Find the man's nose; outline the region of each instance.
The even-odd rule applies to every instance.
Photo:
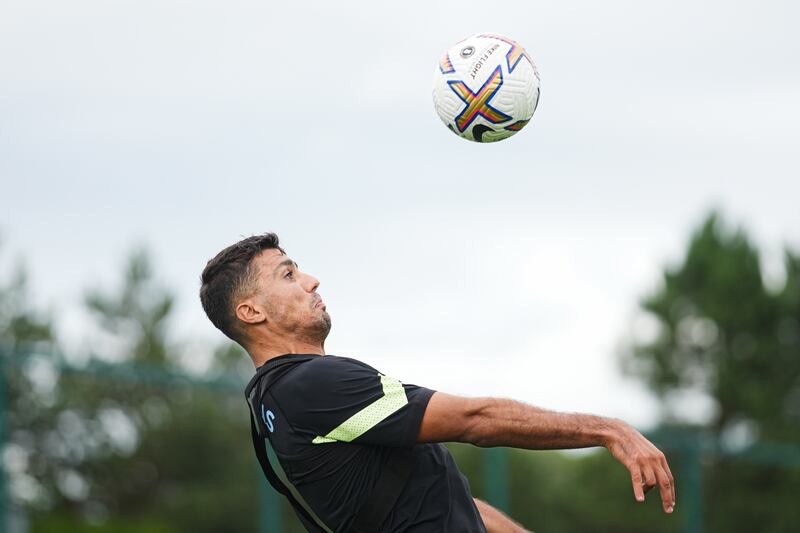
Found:
[[[312,276],[304,273],[304,278],[303,283],[304,289],[308,292],[314,292],[320,284],[319,280]]]

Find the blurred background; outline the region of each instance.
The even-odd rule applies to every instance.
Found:
[[[637,426],[664,449],[677,480],[678,502],[674,516],[661,514],[656,495],[636,506],[627,473],[602,450],[552,453],[451,446],[474,491],[534,531],[795,532],[800,521],[800,211],[800,36],[795,30],[800,6],[787,0],[752,2],[413,2],[389,5],[373,2],[42,1],[5,0],[0,8],[0,529],[11,532],[301,532],[288,507],[264,483],[251,448],[243,386],[254,370],[248,358],[210,325],[198,304],[199,274],[208,259],[241,237],[273,230],[302,270],[315,275],[334,322],[327,353],[356,357],[403,381],[455,394],[510,397],[547,408],[617,416]],[[504,34],[523,43],[542,73],[542,101],[529,127],[505,142],[483,146],[456,138],[435,117],[430,94],[436,61],[450,44],[478,31]]]

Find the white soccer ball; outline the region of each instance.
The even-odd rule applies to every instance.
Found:
[[[533,61],[520,44],[506,37],[490,34],[476,34],[453,45],[442,57],[436,69],[433,93],[434,106],[440,118],[448,128],[462,138],[479,142],[493,142],[507,138],[519,131],[528,123],[537,107],[540,90],[540,76]]]

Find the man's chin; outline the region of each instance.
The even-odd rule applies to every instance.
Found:
[[[332,323],[330,315],[327,311],[323,310],[322,315],[322,319],[327,325],[328,329],[330,329]]]
[[[306,328],[305,335],[310,342],[323,344],[330,331],[332,322],[331,323],[331,318],[327,311],[322,311],[321,316]]]

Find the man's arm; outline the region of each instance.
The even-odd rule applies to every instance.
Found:
[[[644,494],[658,484],[664,511],[671,514],[675,504],[674,480],[664,455],[636,430],[619,420],[590,415],[561,413],[544,410],[511,400],[492,398],[464,398],[436,392],[429,401],[419,431],[418,442],[466,442],[482,447],[504,446],[528,449],[564,449],[603,446],[630,471],[635,499],[644,502]]]
[[[474,500],[477,508],[480,514],[485,527],[488,533],[531,533],[523,527],[515,522],[505,514],[486,503],[476,498]]]

